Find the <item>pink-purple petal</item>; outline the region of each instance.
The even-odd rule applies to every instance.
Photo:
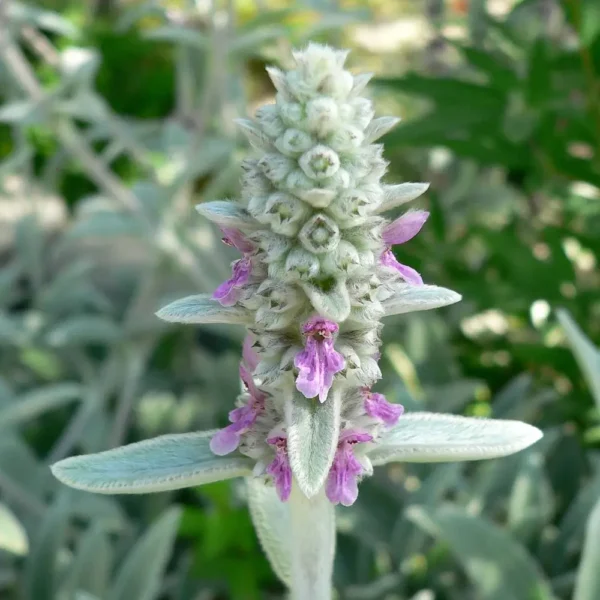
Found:
[[[296,380],[296,388],[307,398],[319,397],[320,402],[324,402],[333,383],[333,376],[344,368],[345,361],[342,355],[335,350],[332,335],[338,331],[338,324],[319,317],[313,317],[304,324],[303,329],[305,336],[305,348],[294,357],[294,365],[299,371]]]
[[[354,455],[353,444],[372,441],[372,436],[368,433],[355,430],[348,430],[341,433],[340,438],[332,466],[330,470],[326,484],[326,495],[332,504],[341,504],[345,506],[350,506],[356,501],[358,494],[358,477],[362,474],[363,468]]]
[[[423,285],[423,280],[420,274],[415,270],[397,261],[393,253],[389,248],[382,253],[380,260],[380,263],[384,266],[395,269],[406,282],[413,285]]]
[[[254,382],[252,375],[242,362],[239,367],[239,371],[240,377],[245,385],[252,399],[256,402],[264,402],[265,394],[258,389]]]
[[[365,391],[363,394],[365,399],[364,404],[365,411],[368,415],[381,421],[388,427],[395,425],[404,411],[404,407],[399,404],[393,404],[387,401],[384,395],[377,393],[373,393],[369,391]]]
[[[230,426],[229,426],[217,432],[212,438],[209,445],[211,450],[215,455],[222,456],[226,455],[236,450],[240,442],[240,434]]]
[[[292,474],[287,453],[287,438],[280,436],[267,439],[267,443],[275,447],[276,454],[274,459],[267,467],[266,472],[272,476],[278,494],[281,501],[287,501],[291,493],[292,481]]]
[[[234,262],[233,267],[232,277],[218,286],[212,297],[224,306],[231,306],[235,304],[241,296],[242,288],[247,282],[250,276],[251,268],[251,262],[248,257],[244,257]]]
[[[260,361],[260,358],[257,352],[255,351],[253,346],[254,342],[254,337],[252,334],[248,334],[245,338],[243,343],[242,354],[243,361],[248,370],[252,373],[254,372]]]
[[[226,228],[222,227],[221,230],[224,236],[222,240],[225,244],[232,246],[239,250],[243,254],[251,253],[254,249],[254,247],[239,230],[232,228]]]
[[[426,211],[413,211],[405,214],[395,220],[384,228],[382,235],[384,242],[388,245],[403,244],[418,234],[430,214]]]

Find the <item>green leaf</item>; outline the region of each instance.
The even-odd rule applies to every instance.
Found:
[[[584,334],[566,310],[562,309],[557,311],[558,318],[566,334],[567,338],[579,365],[587,381],[597,406],[600,410],[600,353]]]
[[[162,576],[170,556],[177,532],[182,510],[178,507],[170,507],[161,516],[142,537],[127,556],[123,565],[117,575],[115,583],[107,597],[113,600],[154,600],[159,595]]]
[[[508,522],[509,528],[520,539],[524,541],[530,541],[537,532],[541,531],[543,527],[551,518],[553,511],[554,494],[544,469],[544,463],[542,454],[538,452],[528,452],[523,455],[522,465],[514,484],[508,503]]]
[[[110,579],[111,562],[111,544],[105,527],[101,524],[94,524],[82,536],[76,549],[75,557],[69,568],[66,581],[61,590],[65,598],[70,598],[77,591],[85,591],[99,598],[106,598]]]
[[[128,236],[140,238],[144,235],[145,231],[141,222],[132,215],[117,212],[101,211],[97,211],[76,222],[67,233],[68,239],[78,239],[92,237],[111,237]]]
[[[80,346],[90,344],[97,344],[102,345],[113,344],[122,338],[122,328],[117,325],[112,319],[99,315],[88,315],[84,316],[75,316],[67,319],[59,323],[46,334],[46,339],[49,345],[56,347]]]
[[[483,74],[487,76],[489,84],[498,89],[506,91],[518,85],[518,77],[513,69],[505,63],[507,59],[496,55],[488,51],[481,50],[474,47],[461,46],[456,44],[459,50],[463,55],[469,64],[474,67]]]
[[[545,579],[541,570],[524,548],[499,527],[479,517],[469,515],[459,508],[445,507],[438,509],[422,507],[410,507],[409,517],[426,531],[447,543],[460,561],[477,590],[476,597],[480,600],[552,600],[552,595],[549,584]]]
[[[97,493],[114,494],[135,494],[179,489],[250,474],[254,464],[252,460],[240,455],[215,456],[209,448],[209,443],[214,431],[207,432],[166,435],[99,453],[69,458],[54,464],[51,468],[57,479],[74,488]]]
[[[587,523],[585,539],[581,561],[578,570],[573,600],[597,600],[600,596],[600,572],[599,568],[600,562],[600,499],[596,504]]]
[[[291,586],[291,571],[290,524],[290,513],[288,503],[281,502],[274,487],[267,485],[261,480],[257,478],[247,478],[249,508],[253,523],[262,548],[266,555],[273,569],[281,581],[289,587]]]
[[[251,228],[255,229],[260,227],[260,224],[250,215],[246,209],[237,203],[226,201],[212,201],[196,205],[196,209],[200,214],[221,227],[245,229]]]
[[[0,122],[10,124],[18,124],[22,126],[29,125],[42,122],[43,118],[42,108],[39,102],[35,102],[31,100],[25,100],[21,101],[16,101],[0,106]]]
[[[68,505],[60,496],[45,514],[40,527],[37,532],[32,544],[25,568],[25,597],[29,600],[55,600],[57,585],[56,568],[58,556],[66,541],[69,516]]]
[[[447,108],[453,106],[462,111],[468,111],[473,114],[477,113],[481,118],[493,116],[499,116],[503,112],[506,100],[505,94],[501,91],[485,86],[452,78],[428,78],[413,73],[400,78],[378,79],[374,80],[375,85],[391,89],[395,92],[400,92],[429,99],[441,107]]]
[[[56,12],[51,11],[14,1],[8,5],[8,15],[10,20],[16,25],[32,25],[43,30],[70,37],[76,37],[78,34],[78,30],[69,19],[65,18]]]
[[[384,191],[384,197],[382,202],[375,212],[377,214],[396,208],[417,198],[423,194],[429,187],[430,183],[418,183],[408,182],[406,183],[391,185],[387,185],[383,187]]]
[[[252,316],[250,312],[245,309],[233,306],[229,307],[223,306],[206,294],[202,294],[187,297],[174,301],[158,311],[155,315],[163,320],[176,323],[199,324],[217,323],[232,324],[250,324],[252,321]]]
[[[580,552],[587,520],[600,495],[600,471],[595,477],[579,490],[576,497],[570,504],[568,509],[558,525],[558,533],[551,547],[550,554],[552,567],[556,572],[565,567],[570,556]]]
[[[24,556],[29,552],[29,544],[26,532],[21,524],[9,508],[9,507],[0,502],[0,549],[15,555]]]
[[[431,285],[422,285],[398,284],[395,288],[394,293],[382,303],[385,310],[385,316],[389,316],[417,311],[434,309],[456,303],[461,300],[461,296],[457,293],[448,289]]]
[[[528,73],[525,92],[527,100],[530,106],[537,107],[546,103],[553,98],[551,83],[551,78],[552,66],[549,59],[547,43],[544,37],[540,37],[535,41],[530,50],[528,60]]]
[[[287,400],[285,408],[288,433],[288,454],[292,471],[303,493],[309,498],[315,496],[324,483],[332,463],[337,446],[340,426],[340,414],[341,394],[335,388],[330,391],[326,400],[322,403],[317,399],[308,399],[295,390],[293,396]]]
[[[40,286],[42,281],[44,269],[44,235],[38,222],[35,215],[28,215],[19,221],[16,227],[15,243],[17,247],[18,257],[37,290]]]
[[[39,387],[20,396],[9,405],[0,411],[0,430],[9,427],[22,424],[38,417],[49,411],[63,406],[76,400],[81,400],[83,396],[82,386],[75,383],[67,382]]]
[[[396,425],[382,435],[378,443],[370,450],[368,455],[374,466],[394,461],[409,462],[449,462],[495,458],[515,453],[533,444],[542,437],[542,432],[533,426],[517,421],[512,421],[465,417],[456,415],[417,412],[404,415]]]

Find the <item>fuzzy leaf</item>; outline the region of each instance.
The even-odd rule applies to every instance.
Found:
[[[325,290],[321,287],[309,282],[302,283],[302,287],[309,298],[316,311],[322,316],[333,321],[340,322],[346,320],[350,313],[351,307],[350,300],[345,281],[337,279],[330,289]]]
[[[400,122],[400,118],[389,116],[382,117],[376,118],[370,122],[365,131],[365,143],[368,144],[372,143],[384,135],[393,128]]]
[[[66,579],[61,591],[61,597],[69,598],[74,596],[76,590],[83,590],[99,598],[107,597],[108,586],[111,566],[111,547],[109,535],[104,525],[95,522],[82,536],[77,547],[77,551],[66,575]]]
[[[566,310],[558,310],[557,315],[560,322],[565,331],[566,335],[580,368],[585,377],[597,405],[600,410],[600,352],[589,340],[584,334]]]
[[[162,436],[99,453],[68,458],[53,465],[52,472],[60,481],[74,488],[97,493],[114,494],[134,494],[179,489],[250,474],[254,462],[237,454],[221,457],[214,455],[208,445],[214,431],[169,435]]]
[[[8,552],[12,554],[23,556],[28,553],[29,545],[27,535],[21,524],[9,508],[4,504],[0,502],[0,550]]]
[[[402,416],[396,425],[383,435],[380,442],[369,453],[369,458],[375,466],[395,461],[408,462],[446,462],[487,459],[509,455],[524,449],[539,440],[543,435],[540,430],[523,422],[466,417],[455,415],[418,412]]]
[[[83,396],[82,386],[77,383],[59,383],[37,388],[29,392],[24,394],[6,407],[0,410],[0,430],[6,427],[18,425],[24,422],[34,419],[48,411],[61,407],[75,400],[80,400]]]
[[[212,323],[235,324],[247,324],[252,322],[252,317],[245,309],[233,306],[229,307],[223,306],[206,294],[199,294],[182,298],[171,303],[159,310],[156,314],[160,319],[170,322],[193,324],[208,324]]]
[[[541,570],[524,548],[511,537],[507,532],[479,517],[469,515],[457,508],[447,507],[437,509],[422,507],[409,508],[409,517],[426,531],[447,543],[461,562],[477,590],[476,597],[480,600],[552,600],[552,592]]]
[[[596,504],[589,518],[586,528],[586,533],[582,557],[577,574],[575,589],[573,600],[597,600],[600,596],[600,573],[599,569],[600,561],[600,499]]]
[[[273,569],[281,581],[289,587],[291,586],[291,549],[288,542],[290,538],[290,517],[289,504],[280,501],[274,487],[266,485],[261,479],[253,478],[248,478],[247,483],[250,514],[262,548],[267,556]]]
[[[293,542],[291,546],[292,556],[292,581],[293,597],[300,599],[323,599],[331,597],[332,576],[336,537],[334,508],[327,498],[322,488],[313,498],[307,498],[300,487],[294,483],[289,501],[290,520],[291,526],[288,535]]]
[[[59,554],[65,543],[67,538],[69,519],[69,508],[64,496],[56,499],[51,508],[44,513],[44,517],[35,535],[25,567],[25,600],[56,600],[58,572],[56,568]]]
[[[159,596],[162,576],[168,561],[175,539],[181,516],[181,509],[177,507],[169,507],[136,544],[127,557],[117,576],[111,592],[108,596],[112,600],[153,600]]]
[[[252,229],[260,228],[260,224],[250,215],[246,209],[237,203],[226,201],[213,201],[196,205],[196,210],[202,215],[211,221],[222,227],[231,228],[243,229],[254,228]]]
[[[237,124],[239,129],[253,147],[261,151],[268,152],[273,151],[273,145],[270,139],[260,128],[256,123],[248,119],[235,119],[235,123]]]
[[[46,336],[46,340],[50,346],[58,347],[79,346],[89,344],[95,344],[102,345],[114,343],[122,338],[122,328],[113,320],[101,315],[87,315],[85,316],[74,316],[66,319],[59,323],[48,332]]]
[[[286,417],[288,432],[288,453],[292,471],[303,493],[309,498],[314,496],[322,486],[329,472],[337,446],[340,424],[340,392],[333,387],[324,403],[320,403],[317,399],[308,399],[296,391],[286,404]]]
[[[384,197],[382,202],[375,212],[378,213],[384,212],[395,208],[411,201],[422,195],[429,187],[429,183],[420,183],[406,182],[408,183],[384,186]]]
[[[451,290],[445,288],[432,285],[418,285],[400,284],[396,287],[394,295],[387,299],[382,303],[385,310],[385,316],[395,315],[424,310],[434,309],[456,303],[462,298],[459,294]]]

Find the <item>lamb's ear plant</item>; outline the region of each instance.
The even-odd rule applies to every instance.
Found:
[[[418,197],[428,186],[420,183],[382,184],[387,165],[377,140],[398,122],[394,117],[375,118],[371,101],[363,95],[369,75],[352,76],[344,67],[347,52],[313,44],[294,54],[296,69],[286,73],[274,68],[268,71],[278,92],[276,103],[259,108],[255,120],[239,120],[240,128],[261,155],[245,162],[241,202],[220,201],[201,204],[197,210],[222,230],[224,242],[238,249],[242,257],[233,264],[233,275],[209,296],[190,296],[162,308],[157,315],[166,321],[198,324],[219,323],[245,326],[248,332],[239,371],[244,388],[229,416],[231,424],[222,430],[164,436],[96,454],[65,459],[53,466],[54,475],[69,486],[97,493],[141,493],[170,490],[241,476],[248,478],[251,511],[260,538],[277,574],[290,588],[293,599],[330,599],[335,539],[334,504],[351,505],[357,500],[359,480],[372,474],[373,467],[395,461],[428,462],[477,460],[508,455],[533,444],[542,433],[526,423],[417,412],[408,414],[371,388],[381,376],[378,364],[382,318],[449,305],[461,299],[456,292],[424,283],[417,271],[397,261],[391,248],[416,236],[429,214],[415,209],[390,222],[381,214]]]

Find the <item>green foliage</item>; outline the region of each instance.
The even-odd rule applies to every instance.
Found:
[[[384,330],[385,394],[407,408],[524,420],[545,429],[545,440],[523,455],[484,464],[388,466],[361,487],[361,503],[340,512],[335,583],[342,599],[400,598],[451,600],[484,598],[592,600],[598,597],[598,499],[600,495],[598,386],[600,210],[600,23],[595,0],[564,0],[542,15],[539,3],[524,0],[503,17],[491,16],[474,0],[468,20],[452,2],[441,20],[465,28],[462,37],[421,46],[430,29],[420,30],[409,53],[369,45],[386,37],[368,23],[368,53],[349,26],[370,14],[347,3],[312,2],[290,8],[241,2],[230,26],[218,28],[213,14],[187,10],[184,2],[112,2],[111,16],[101,18],[84,2],[8,3],[7,31],[35,85],[3,54],[0,60],[0,500],[0,598],[68,600],[234,598],[283,598],[283,591],[264,559],[240,488],[228,483],[160,495],[113,498],[69,491],[51,477],[48,465],[69,455],[107,450],[124,442],[223,425],[238,389],[239,341],[235,328],[210,323],[197,330],[162,324],[153,313],[169,301],[190,294],[189,304],[171,304],[172,320],[211,321],[206,295],[228,276],[235,253],[221,249],[217,229],[195,218],[194,204],[238,193],[239,163],[249,149],[228,127],[232,117],[246,117],[272,90],[262,69],[311,37],[357,46],[355,64],[378,72],[376,102],[405,119],[382,139],[391,165],[390,181],[429,181],[430,228],[397,253],[430,281],[461,292],[464,300],[441,315],[416,313],[398,318]],[[417,9],[410,3],[374,3],[375,21],[391,21]],[[398,207],[413,189],[405,186],[385,201]],[[437,288],[424,288],[423,302],[436,303]],[[258,530],[267,553],[269,529]]]

